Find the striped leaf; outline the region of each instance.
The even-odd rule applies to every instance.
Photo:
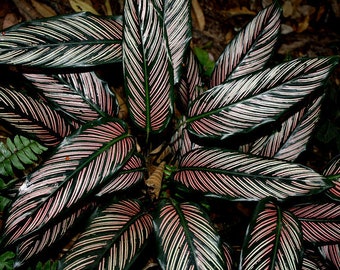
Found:
[[[270,58],[277,43],[280,30],[280,22],[281,10],[276,2],[267,8],[259,12],[257,16],[243,29],[236,36],[226,47],[224,51],[216,62],[215,67],[211,76],[211,87],[217,86],[227,80],[235,79],[252,73],[262,69]]]
[[[95,196],[101,196],[113,193],[119,191],[125,190],[135,185],[143,180],[145,176],[145,170],[144,158],[137,153],[133,154],[114,178],[108,182]]]
[[[231,270],[235,268],[233,266],[232,251],[229,245],[224,242],[223,241],[222,247],[225,259],[226,266],[225,269],[227,270]]]
[[[310,203],[306,204],[296,205],[288,210],[295,215],[300,221],[302,226],[303,235],[303,239],[308,242],[319,243],[325,243],[327,244],[338,243],[340,238],[340,205],[337,203]]]
[[[96,212],[87,228],[80,236],[72,248],[68,253],[62,262],[62,269],[66,270],[70,269],[74,270],[79,269],[104,269],[108,270],[119,269],[128,269],[145,246],[152,232],[152,216],[142,210],[141,203],[134,200],[125,200],[113,203],[107,207]]]
[[[53,110],[45,104],[33,99],[30,97],[19,92],[0,87],[0,119],[6,122],[10,125],[28,134],[28,135],[33,136],[46,146],[55,146],[66,136],[70,134],[73,129],[73,127],[69,125],[59,113]]]
[[[298,59],[278,65],[272,68],[242,77],[236,80],[228,81],[205,92],[190,104],[189,113],[188,112],[189,131],[198,138],[224,140],[233,138],[239,140],[249,139],[249,133],[265,132],[267,129],[272,130],[273,126],[278,125],[288,117],[296,112],[302,103],[306,102],[308,98],[323,86],[331,71],[337,63],[337,58],[313,58],[311,59]]]
[[[201,88],[202,84],[202,79],[200,75],[200,70],[199,63],[191,49],[188,52],[183,70],[183,73],[180,81],[179,82],[178,91],[180,103],[180,107],[186,112],[187,112],[189,101],[194,100],[197,96],[203,92]]]
[[[189,44],[191,40],[191,16],[190,1],[184,0],[165,0],[164,3],[164,9],[163,13],[166,32],[168,39],[169,48],[170,50],[174,76],[173,76],[175,84],[179,82],[181,75],[181,69],[184,61],[183,60],[184,56],[187,51]]]
[[[80,224],[93,209],[95,203],[90,203],[81,208],[77,209],[70,213],[61,221],[55,224],[52,224],[40,232],[35,233],[31,235],[26,239],[18,243],[16,247],[16,251],[17,255],[15,263],[16,267],[22,266],[32,259],[37,258],[44,252],[50,251],[57,246],[56,245],[60,241],[69,233],[71,229],[75,228],[80,225]]]
[[[327,245],[319,246],[318,248],[322,256],[328,261],[332,263],[335,268],[336,269],[340,269],[340,255],[339,257],[340,251],[340,244],[338,243],[339,244]]]
[[[303,252],[301,230],[298,220],[288,212],[283,210],[271,199],[265,199],[260,202],[255,210],[252,221],[248,227],[242,249],[239,269],[245,270],[252,269],[261,269],[284,270],[291,269],[289,270],[300,269]]]
[[[330,179],[333,182],[334,186],[329,189],[324,193],[333,200],[338,201],[340,201],[340,155],[338,155],[332,159],[327,165],[323,172],[323,175]]]
[[[124,16],[124,29],[123,34],[124,38],[122,43],[123,51],[123,61],[126,91],[128,104],[130,111],[130,116],[134,124],[145,132],[147,139],[150,133],[159,133],[165,129],[169,123],[173,112],[173,72],[168,49],[164,40],[166,36],[163,24],[163,19],[160,13],[161,7],[157,3],[146,0],[127,0],[125,3]]]
[[[6,221],[4,233],[6,239],[5,243],[10,245],[44,229],[44,226],[48,225],[63,217],[69,211],[90,196],[95,194],[102,186],[106,185],[109,180],[124,164],[133,152],[134,148],[134,140],[131,136],[127,134],[127,127],[119,120],[108,119],[110,120],[101,119],[95,122],[92,122],[84,126],[75,133],[65,139],[50,158],[44,162],[40,168],[27,176],[26,180],[19,190],[19,194],[9,210],[9,215]]]
[[[121,61],[122,55],[121,41],[122,37],[122,17],[101,17],[93,15],[89,13],[77,13],[79,14],[66,15],[25,22],[10,28],[3,32],[0,38],[0,64],[8,64],[58,68],[73,67],[85,67],[116,62]]]
[[[198,205],[187,202],[179,203],[173,200],[163,200],[159,205],[154,223],[157,240],[160,248],[158,259],[162,269],[225,269],[224,257],[221,245],[220,239],[205,212]]]
[[[270,135],[262,137],[250,145],[245,147],[248,148],[247,152],[252,154],[286,160],[289,161],[293,161],[304,151],[319,118],[321,106],[322,96],[312,101],[312,105],[304,107],[284,122],[283,122],[280,130]]]
[[[320,192],[328,187],[326,179],[311,169],[298,164],[274,159],[270,159],[218,148],[203,148],[191,150],[180,160],[178,169],[173,173],[173,179],[189,188],[202,192],[209,196],[218,197],[234,200],[258,200],[270,196],[274,197],[280,200],[295,196],[303,196]]]
[[[313,249],[305,249],[303,257],[302,265],[301,270],[328,270],[332,269],[325,261],[320,254]]]
[[[84,72],[82,73],[67,73],[47,75],[43,74],[24,74],[26,78],[30,80],[33,85],[40,90],[43,95],[48,101],[52,102],[57,109],[62,111],[73,118],[73,119],[82,123],[95,120],[101,116],[105,116],[109,115],[114,117],[118,115],[119,107],[114,95],[111,91],[107,83],[98,78],[94,72]]]

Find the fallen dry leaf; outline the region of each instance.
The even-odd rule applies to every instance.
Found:
[[[69,0],[69,2],[73,10],[77,12],[90,12],[96,15],[100,15],[99,14],[94,8],[91,1],[87,0]]]
[[[192,0],[192,8],[193,14],[196,20],[198,27],[199,30],[202,31],[204,30],[205,26],[205,17],[201,7],[197,0]]]
[[[31,0],[32,5],[36,10],[39,13],[44,17],[49,17],[56,16],[57,14],[51,7],[44,3],[42,3],[36,0]]]
[[[303,21],[298,23],[298,27],[296,31],[298,33],[300,33],[304,31],[308,28],[309,24],[310,17],[308,16],[306,16]]]
[[[166,162],[164,161],[159,164],[159,165],[145,182],[146,186],[147,186],[149,195],[152,200],[157,199],[158,199],[160,192],[161,188],[164,169]]]
[[[256,12],[252,11],[245,7],[240,7],[242,8],[234,8],[227,10],[227,12],[228,16],[233,17],[233,16],[248,15],[256,15]]]
[[[5,17],[3,22],[2,29],[5,29],[14,25],[20,22],[19,18],[18,17],[15,13],[7,13]]]

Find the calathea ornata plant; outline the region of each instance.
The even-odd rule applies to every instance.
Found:
[[[17,194],[7,211],[2,232],[2,250],[16,252],[15,267],[24,268],[57,256],[74,235],[79,235],[59,261],[59,269],[142,269],[143,254],[154,254],[161,269],[308,269],[322,269],[336,267],[340,236],[339,213],[339,159],[333,160],[325,170],[319,173],[297,162],[298,155],[304,151],[318,119],[326,81],[337,62],[338,57],[302,58],[275,65],[269,63],[279,36],[281,10],[276,2],[259,13],[228,45],[217,61],[209,82],[201,78],[201,68],[191,50],[190,1],[126,0],[123,16],[103,17],[82,13],[26,22],[5,30],[0,37],[0,64],[21,66],[24,88],[16,89],[13,83],[0,87],[0,116],[5,125],[49,148],[40,165],[16,183]],[[258,201],[244,238],[239,259],[227,237],[217,226],[211,211],[213,204],[241,205],[246,201]],[[112,68],[112,64],[122,69],[124,88],[114,87],[98,74],[96,66],[106,69]],[[119,72],[111,70],[111,82],[119,79]],[[156,185],[162,185],[160,193]]]

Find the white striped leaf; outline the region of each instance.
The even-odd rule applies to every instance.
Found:
[[[183,70],[182,76],[179,82],[178,91],[180,103],[180,106],[186,113],[188,108],[189,101],[194,100],[197,96],[203,92],[201,88],[202,84],[202,79],[200,75],[199,63],[195,55],[192,50],[188,50],[188,52]]]
[[[19,190],[19,194],[9,210],[9,214],[6,220],[4,232],[6,239],[5,244],[10,245],[44,229],[44,227],[63,217],[69,211],[100,190],[124,164],[132,154],[134,149],[134,139],[127,132],[127,128],[123,122],[119,120],[109,119],[102,119],[85,125],[63,141],[57,148],[55,153],[36,170],[26,177],[25,181]]]
[[[179,165],[173,175],[174,180],[181,183],[187,187],[204,193],[209,196],[224,198],[234,200],[258,200],[270,196],[283,200],[290,197],[299,196],[303,196],[320,192],[329,187],[325,178],[309,168],[301,165],[285,161],[260,157],[229,150],[217,148],[203,148],[191,150],[180,160]]]
[[[301,223],[303,235],[303,239],[308,242],[319,243],[323,243],[327,244],[338,243],[340,238],[340,205],[337,203],[308,203],[294,206],[288,210],[295,215],[299,219]]]
[[[313,100],[312,104],[303,108],[283,122],[280,130],[270,135],[262,137],[257,140],[253,143],[247,146],[242,146],[247,148],[247,153],[268,157],[271,157],[288,161],[294,161],[306,148],[306,146],[311,136],[315,126],[319,118],[321,106],[322,97],[318,97],[317,99]]]
[[[152,216],[143,211],[140,201],[134,200],[123,200],[110,204],[107,208],[99,209],[93,216],[91,221],[84,232],[80,236],[68,253],[62,262],[62,269],[66,270],[89,269],[103,269],[107,270],[122,269],[128,269],[145,246],[153,230],[152,225]]]
[[[174,75],[174,84],[178,83],[180,79],[184,56],[187,51],[189,44],[191,40],[191,16],[190,1],[184,0],[164,0],[164,10],[163,12],[165,28],[166,30],[171,57]]]
[[[159,3],[151,2],[147,0],[127,0],[125,3],[124,16],[124,26],[122,48],[123,46],[123,61],[125,81],[125,86],[130,115],[133,123],[144,131],[148,140],[150,133],[159,133],[165,129],[169,123],[173,112],[173,71],[168,49],[165,41],[166,35],[163,23],[163,19],[159,13],[161,8]]]
[[[278,65],[272,68],[245,76],[235,80],[228,81],[205,92],[190,104],[189,113],[188,112],[189,131],[198,138],[209,139],[217,139],[221,140],[235,138],[238,140],[249,139],[249,133],[255,133],[260,131],[265,132],[266,128],[272,131],[272,127],[279,124],[300,109],[299,107],[313,94],[322,88],[331,71],[337,63],[337,58],[314,58],[310,59],[298,59]]]
[[[144,179],[146,169],[144,165],[144,157],[139,155],[136,153],[132,155],[115,177],[114,177],[103,187],[101,189],[95,196],[101,196],[128,189],[140,182]]]
[[[63,117],[57,112],[53,110],[45,104],[19,92],[12,90],[0,87],[0,119],[6,122],[10,125],[26,133],[30,136],[34,136],[34,139],[38,139],[42,143],[47,146],[55,146],[66,136],[70,134],[73,129],[73,127],[65,121]]]
[[[280,30],[280,22],[281,10],[277,3],[273,4],[259,12],[257,16],[243,29],[236,36],[226,47],[224,51],[216,62],[215,67],[211,76],[211,87],[217,86],[227,80],[235,79],[252,73],[262,69],[266,64],[270,58],[277,43]]]
[[[284,211],[271,199],[265,199],[260,202],[254,212],[253,218],[252,222],[248,226],[242,250],[241,252],[239,269],[246,270],[250,269],[287,270],[287,269],[294,270],[300,269],[302,261],[303,250],[301,229],[298,221],[293,215],[286,211]]]
[[[339,257],[340,251],[340,244],[338,243],[339,244],[327,245],[319,246],[318,248],[321,254],[327,261],[331,262],[335,269],[340,269],[340,255]]]
[[[232,252],[231,248],[227,243],[223,242],[222,245],[222,247],[225,259],[226,267],[225,265],[225,270],[230,270],[234,269],[232,256]]]
[[[61,221],[46,228],[43,231],[35,233],[17,244],[16,249],[16,253],[17,255],[15,265],[17,267],[22,266],[32,259],[37,258],[44,252],[51,251],[56,245],[60,241],[74,228],[80,224],[79,222],[82,222],[91,211],[95,205],[94,203],[91,203],[77,209],[70,213]]]
[[[320,254],[313,249],[308,248],[310,249],[305,249],[303,256],[303,258],[301,270],[330,270],[329,266],[325,261]]]
[[[189,202],[180,203],[173,200],[164,200],[159,203],[154,223],[156,235],[160,250],[158,258],[160,265],[162,269],[179,269],[183,270],[190,269],[225,269],[224,255],[222,249],[220,239],[216,232],[207,215],[200,206]]]
[[[2,32],[0,36],[0,64],[8,64],[47,67],[59,68],[72,67],[84,67],[110,63],[121,61],[122,55],[121,41],[122,37],[122,17],[101,17],[93,15],[89,13],[78,13],[76,14],[59,16],[25,22],[14,26]]]
[[[106,82],[102,81],[94,72],[85,72],[81,73],[70,73],[54,74],[50,75],[33,73],[24,75],[43,95],[49,102],[53,103],[55,107],[73,118],[73,119],[82,123],[95,120],[101,116],[106,116],[108,115],[114,117],[118,115],[119,107],[114,95]]]
[[[323,175],[330,179],[333,182],[334,186],[329,189],[324,193],[333,200],[338,201],[340,201],[340,155],[338,155],[332,159],[327,165],[323,172]]]

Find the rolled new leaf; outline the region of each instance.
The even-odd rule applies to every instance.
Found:
[[[0,64],[26,65],[26,66],[59,68],[72,67],[86,67],[116,62],[121,61],[122,55],[121,39],[122,39],[122,17],[102,17],[96,16],[90,13],[78,13],[75,14],[59,16],[24,22],[3,31],[0,37]]]
[[[216,62],[215,67],[211,76],[211,87],[216,86],[226,81],[238,78],[250,74],[259,70],[263,69],[270,58],[277,43],[280,30],[280,22],[281,10],[278,4],[276,2],[260,12],[259,12],[255,18],[243,29],[236,36],[226,47],[224,51]]]
[[[220,239],[215,230],[207,215],[200,206],[190,202],[186,202],[180,203],[173,200],[163,200],[158,207],[154,223],[156,235],[159,247],[159,254],[158,259],[162,269],[227,269],[224,260],[224,256]]]
[[[299,196],[305,196],[317,193],[327,189],[330,185],[325,178],[311,169],[302,165],[279,160],[260,157],[229,150],[217,148],[207,148],[204,147],[192,150],[182,157],[177,168],[173,174],[173,179],[189,188],[203,193],[210,196],[234,200],[259,200],[269,196],[275,197],[279,200],[283,200],[290,197]]]
[[[174,74],[173,76],[174,80],[174,84],[178,83],[180,79],[183,63],[183,59],[185,54],[189,46],[191,39],[191,16],[190,1],[184,0],[171,0],[169,1],[164,1],[164,9],[163,11],[164,23],[166,31],[173,69]]]
[[[153,230],[152,225],[152,216],[143,211],[140,201],[134,200],[123,200],[121,201],[112,203],[108,206],[97,211],[93,216],[89,224],[66,255],[61,264],[62,269],[67,270],[88,269],[90,268],[111,270],[118,269],[128,269],[133,263],[145,246]]]
[[[0,88],[0,119],[6,122],[11,126],[33,137],[38,140],[46,146],[54,146],[61,142],[64,137],[69,135],[74,128],[66,122],[62,115],[45,104],[21,93],[16,91],[4,88]]]
[[[242,249],[240,259],[239,269],[245,270],[252,269],[285,270],[287,269],[294,270],[300,269],[302,261],[303,252],[301,228],[298,221],[293,215],[286,211],[284,211],[277,205],[273,199],[268,198],[260,201],[254,213],[253,219],[248,227]]]
[[[126,125],[121,120],[107,119],[100,119],[84,126],[75,133],[65,139],[58,147],[56,151],[49,159],[44,162],[38,170],[27,176],[24,184],[20,187],[18,196],[11,206],[4,228],[5,244],[11,245],[41,230],[46,226],[64,217],[68,212],[90,196],[95,195],[125,163],[129,159],[133,152],[135,145],[134,139],[128,134]]]
[[[223,84],[214,87],[204,93],[190,103],[187,122],[190,133],[199,139],[212,140],[226,140],[236,139],[239,141],[249,141],[251,135],[261,135],[266,132],[266,128],[276,126],[298,111],[313,94],[318,94],[318,90],[322,88],[331,71],[337,63],[337,58],[314,58],[310,59],[298,59],[278,65],[272,68],[257,72],[250,75],[244,76],[236,80],[227,81]]]
[[[306,241],[319,244],[334,244],[339,242],[340,236],[340,205],[337,203],[310,203],[306,204],[302,204],[294,206],[288,210],[292,213],[300,220],[302,228],[303,234],[303,239]]]
[[[173,72],[169,49],[166,42],[166,35],[163,23],[163,17],[159,15],[162,9],[158,2],[143,0],[129,0],[125,2],[124,15],[124,26],[122,48],[123,46],[123,61],[125,81],[125,86],[130,114],[131,119],[136,126],[144,131],[147,141],[151,133],[160,133],[167,127],[171,119],[173,111]]]
[[[114,117],[118,116],[119,106],[114,94],[111,91],[107,83],[103,81],[93,72],[82,72],[80,73],[66,73],[50,75],[33,73],[24,75],[42,94],[49,102],[53,104],[56,109],[62,111],[76,121],[82,123],[95,120],[100,117],[110,116]]]

